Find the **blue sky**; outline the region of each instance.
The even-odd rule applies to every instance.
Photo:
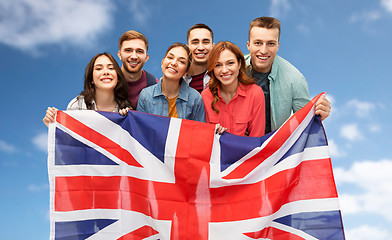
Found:
[[[333,108],[330,116],[324,123],[329,141],[333,166],[340,199],[346,233],[349,240],[382,239],[392,239],[392,156],[390,91],[392,79],[391,57],[392,53],[392,0],[347,0],[343,1],[331,0],[270,0],[228,1],[208,0],[191,1],[125,0],[110,1],[106,0],[1,0],[0,5],[0,47],[1,85],[0,164],[0,210],[2,217],[2,240],[26,239],[26,233],[31,240],[49,239],[49,187],[47,174],[46,149],[47,130],[42,121],[46,108],[51,105],[64,110],[68,102],[82,90],[84,68],[93,55],[99,52],[107,51],[115,55],[118,48],[118,38],[126,31],[132,29],[141,31],[149,38],[150,46],[149,52],[150,58],[144,68],[161,78],[160,62],[168,46],[176,41],[185,42],[187,29],[196,23],[206,23],[214,30],[215,42],[226,40],[234,42],[246,53],[247,34],[250,21],[259,16],[273,16],[278,18],[282,23],[281,44],[278,54],[293,63],[307,78],[311,95],[314,96],[323,91],[327,92]]]

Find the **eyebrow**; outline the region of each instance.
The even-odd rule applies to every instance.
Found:
[[[259,39],[255,39],[252,41],[256,41],[269,42],[279,42],[276,40],[267,40]]]
[[[236,59],[237,58],[232,58],[230,59],[229,59],[223,62],[225,62],[226,63],[231,61],[235,61]],[[223,63],[218,61],[217,61],[216,63]]]
[[[136,50],[140,50],[144,51],[144,49],[142,48],[126,47],[125,46],[124,50],[128,50],[132,49]]]
[[[176,57],[178,56],[176,56],[172,53],[169,52],[167,55],[167,56],[171,55],[170,56]],[[182,59],[187,60],[187,58],[185,57],[177,57],[179,58],[177,59]]]
[[[98,63],[98,64],[93,65],[95,66],[104,66],[104,64]],[[110,63],[105,65],[109,66],[114,66],[114,64],[112,63]]]
[[[190,40],[192,42],[197,42],[195,41],[200,42],[198,41],[206,42],[206,41],[210,42],[212,41],[208,38],[201,39],[195,38]]]

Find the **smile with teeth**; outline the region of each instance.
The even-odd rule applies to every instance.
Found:
[[[262,60],[266,60],[270,57],[267,56],[263,57],[264,56],[257,56],[258,59]]]
[[[230,79],[232,75],[233,74],[224,74],[226,75],[221,75],[221,78],[224,79]]]
[[[177,73],[177,70],[171,67],[167,67],[167,69],[168,71],[173,73]]]
[[[129,62],[129,65],[133,67],[137,66],[138,64],[138,62]]]
[[[195,56],[200,57],[204,57],[208,54],[206,53],[195,53]]]
[[[102,78],[101,81],[105,83],[110,83],[112,80],[112,78]]]

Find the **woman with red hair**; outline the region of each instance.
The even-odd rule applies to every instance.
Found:
[[[208,60],[208,73],[210,77],[209,87],[202,92],[202,96],[205,108],[206,122],[217,124],[217,132],[221,134],[225,131],[236,135],[260,137],[264,135],[265,123],[265,102],[263,90],[253,82],[255,81],[246,75],[244,57],[240,49],[234,44],[228,41],[217,43],[210,52]]]

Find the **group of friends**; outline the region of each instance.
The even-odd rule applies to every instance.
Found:
[[[162,76],[160,80],[142,68],[149,58],[148,51],[148,39],[141,33],[133,30],[125,32],[119,39],[119,49],[117,54],[122,63],[121,69],[111,53],[99,53],[92,58],[86,67],[84,79],[84,90],[68,104],[67,110],[91,110],[115,112],[126,115],[129,109],[158,115],[199,121],[216,124],[216,132],[220,134],[226,131],[235,135],[260,137],[280,127],[291,115],[310,101],[308,86],[305,77],[288,61],[277,55],[281,28],[279,20],[271,17],[258,17],[250,23],[247,47],[250,53],[244,56],[239,47],[227,40],[214,44],[212,29],[204,24],[196,24],[187,31],[187,44],[176,42],[168,48],[161,63]],[[315,113],[323,120],[328,117],[331,109],[330,102],[323,96],[316,102]],[[46,125],[54,121],[57,108],[49,107],[43,120]]]

